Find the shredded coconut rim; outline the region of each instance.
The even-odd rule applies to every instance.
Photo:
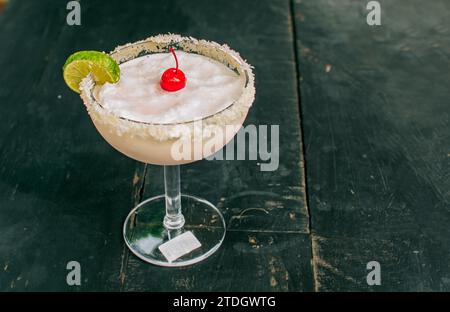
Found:
[[[203,40],[171,34],[153,36],[141,41],[120,46],[110,53],[110,56],[120,64],[140,56],[153,53],[167,52],[170,46],[174,46],[186,52],[199,54],[211,58],[224,64],[247,79],[241,95],[238,99],[226,108],[219,112],[201,119],[187,122],[162,124],[141,122],[127,119],[117,115],[102,106],[95,98],[99,88],[90,75],[83,79],[80,84],[81,96],[89,114],[95,123],[101,123],[116,131],[118,135],[128,134],[132,136],[151,137],[160,141],[175,139],[191,134],[185,132],[189,128],[191,133],[195,133],[209,126],[234,125],[247,113],[255,98],[254,76],[251,66],[236,52],[225,45],[221,45],[215,42]]]

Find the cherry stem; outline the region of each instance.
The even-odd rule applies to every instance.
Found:
[[[176,73],[178,70],[178,60],[174,50],[172,47],[169,47],[170,52],[172,53],[175,59],[176,65]]]

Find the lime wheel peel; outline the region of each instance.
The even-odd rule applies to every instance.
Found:
[[[80,93],[79,85],[83,78],[91,74],[96,83],[103,84],[107,82],[112,83],[118,82],[120,78],[120,71],[119,64],[106,53],[95,51],[81,51],[73,54],[68,58],[63,67],[63,73],[64,79],[69,88],[78,93]]]

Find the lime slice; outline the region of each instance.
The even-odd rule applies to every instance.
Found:
[[[63,67],[63,74],[66,84],[75,92],[80,93],[79,85],[82,80],[91,73],[96,83],[103,84],[107,82],[112,83],[116,83],[120,78],[120,69],[115,60],[105,53],[96,51],[81,51],[73,54],[68,58]]]

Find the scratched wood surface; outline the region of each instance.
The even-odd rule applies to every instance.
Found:
[[[280,162],[278,170],[273,172],[261,172],[256,161],[203,161],[182,167],[182,192],[200,195],[218,206],[225,215],[229,231],[224,246],[219,253],[203,263],[187,268],[172,270],[165,270],[144,264],[134,257],[125,256],[123,266],[124,290],[148,289],[153,290],[170,289],[183,291],[190,290],[205,290],[300,291],[313,289],[310,262],[311,251],[308,233],[309,220],[305,202],[300,137],[298,101],[289,1],[264,2],[263,10],[255,0],[236,2],[218,1],[211,6],[205,1],[194,1],[188,10],[180,3],[176,2],[172,4],[175,12],[179,5],[184,18],[191,20],[207,20],[209,25],[191,23],[175,32],[185,32],[197,37],[215,37],[238,50],[255,68],[257,91],[256,101],[245,124],[266,125],[280,125]],[[159,194],[163,191],[162,168],[148,165],[142,190],[144,198]],[[215,11],[228,12],[239,12],[243,14],[229,14],[209,20],[208,16],[213,16]],[[137,175],[141,181],[145,172],[139,171]]]
[[[449,59],[450,51],[448,14],[450,10],[449,1],[380,1],[382,10],[382,26],[370,28],[366,23],[366,1],[341,1],[319,0],[315,1],[296,1],[294,5],[301,86],[302,122],[304,129],[308,193],[312,219],[312,244],[316,291],[340,290],[437,291],[450,291],[450,178]],[[374,260],[381,264],[382,285],[374,288],[366,284],[366,263]]]
[[[365,1],[297,0],[190,1],[110,1],[82,1],[82,26],[70,27],[65,22],[67,12],[64,1],[11,1],[0,12],[0,291],[60,290],[67,291],[230,291],[382,291],[450,290],[450,171],[448,62],[450,53],[447,1],[382,1],[382,26],[370,28],[365,22]],[[145,264],[130,254],[124,246],[121,234],[122,222],[131,208],[145,198],[162,192],[162,168],[136,163],[112,149],[97,133],[77,96],[68,90],[61,78],[61,66],[72,51],[90,49],[109,51],[117,45],[141,39],[153,34],[167,32],[179,33],[226,43],[240,52],[255,68],[257,80],[257,98],[245,124],[280,125],[280,157],[278,171],[261,173],[256,161],[203,161],[182,167],[182,187],[184,192],[204,197],[218,206],[226,217],[229,229],[224,245],[217,254],[199,265],[178,269],[165,269]],[[80,262],[82,269],[82,286],[69,287],[66,282],[66,263],[74,260]],[[381,263],[382,285],[374,287],[366,284],[367,263],[374,260]],[[298,85],[300,89],[304,143],[300,129]]]
[[[308,291],[313,290],[308,212],[306,207],[296,75],[292,24],[289,1],[196,1],[186,5],[184,1],[108,1],[82,1],[82,25],[70,27],[65,23],[67,11],[64,2],[45,1],[11,1],[0,17],[0,42],[9,48],[0,50],[0,113],[0,142],[2,149],[0,156],[0,290],[20,291],[25,290],[124,290],[153,291],[176,290],[222,290]],[[179,33],[226,43],[240,52],[255,68],[257,80],[257,97],[246,124],[265,125],[280,125],[280,150],[279,170],[272,172],[261,172],[256,161],[202,161],[182,168],[183,191],[204,197],[216,204],[224,212],[230,229],[220,253],[200,264],[189,268],[168,270],[142,263],[128,252],[121,238],[121,225],[128,211],[142,199],[162,191],[162,168],[137,163],[114,151],[96,132],[78,96],[68,90],[61,77],[61,67],[66,57],[74,51],[88,49],[109,51],[117,45],[135,41],[153,34],[169,32]],[[82,269],[82,286],[70,288],[66,283],[66,264],[71,260],[79,261]]]
[[[65,25],[66,8],[53,1],[12,1],[0,17],[0,40],[2,47],[0,54],[0,108],[1,112],[0,133],[1,150],[0,157],[0,290],[104,290],[119,287],[118,274],[120,270],[122,246],[120,227],[134,201],[132,181],[136,163],[113,151],[97,134],[77,96],[68,90],[61,78],[61,66],[68,54],[80,49],[95,48],[108,50],[113,46],[97,44],[100,39],[88,31],[78,31]],[[78,261],[82,267],[82,285],[71,289],[66,282],[66,264],[70,261]]]

